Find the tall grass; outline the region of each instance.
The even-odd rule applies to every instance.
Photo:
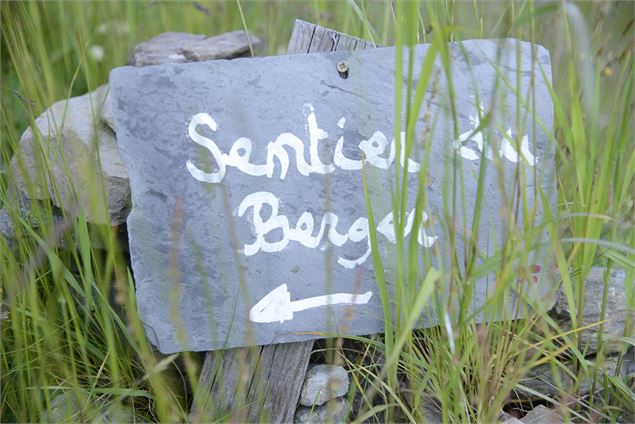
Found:
[[[601,345],[596,360],[588,359],[579,341],[585,277],[595,264],[626,269],[626,298],[633,307],[635,266],[635,135],[633,117],[633,5],[608,2],[573,3],[456,1],[416,2],[319,1],[306,2],[7,2],[0,4],[2,19],[2,108],[0,162],[6,166],[13,154],[21,155],[18,143],[22,131],[53,102],[90,91],[107,81],[109,70],[125,64],[130,47],[160,32],[175,31],[215,34],[246,27],[266,41],[265,55],[284,51],[294,18],[301,18],[386,45],[396,45],[397,64],[410,64],[411,44],[432,43],[422,69],[407,69],[406,91],[396,84],[395,134],[406,131],[406,143],[397,147],[410,152],[422,138],[414,133],[416,120],[429,109],[423,96],[433,83],[431,63],[436,59],[449,68],[448,42],[477,38],[513,37],[541,44],[550,49],[554,74],[551,95],[556,119],[552,142],[556,150],[558,198],[556,209],[545,211],[549,248],[565,291],[572,311],[573,330],[564,331],[538,303],[525,319],[480,323],[467,311],[476,278],[494,272],[497,293],[480,312],[486,317],[500,317],[505,296],[524,275],[535,232],[530,228],[510,226],[499,255],[481,264],[475,249],[467,242],[464,263],[451,262],[448,269],[433,268],[431,256],[421,258],[416,245],[403,237],[409,171],[396,165],[392,205],[397,238],[395,264],[373,252],[377,283],[385,303],[386,333],[368,337],[354,337],[328,347],[328,357],[346,364],[353,378],[349,398],[356,407],[355,420],[423,422],[432,402],[440,407],[444,422],[492,422],[514,398],[530,368],[548,363],[554,372],[566,369],[577,383],[590,379],[597,390],[584,398],[562,382],[557,399],[533,392],[541,402],[555,404],[568,419],[617,421],[622,409],[632,408],[634,390],[599,366],[604,353]],[[0,293],[9,317],[0,321],[2,337],[0,415],[1,421],[43,421],[51,411],[55,396],[63,392],[79,406],[67,408],[69,421],[100,419],[120,421],[124,410],[141,421],[185,421],[196,387],[201,355],[186,353],[161,358],[149,346],[135,308],[134,287],[122,237],[114,227],[89,225],[81,209],[60,211],[48,202],[34,202],[27,216],[19,212],[19,197],[12,187],[12,175],[7,169],[0,180],[0,203],[10,214],[17,236],[13,247],[0,237]],[[461,168],[449,166],[456,183],[446,188],[447,213],[451,216],[453,199],[461,197]],[[433,310],[440,318],[440,326],[413,331],[422,311]],[[394,270],[394,315],[390,311],[384,265]],[[415,205],[420,211],[427,205],[427,190],[419,190]],[[629,321],[624,329],[625,347],[633,342],[633,323]],[[449,287],[454,301],[442,301],[436,295],[441,287]],[[41,175],[32,182],[32,191],[50,176],[44,162]],[[96,44],[104,49],[102,59],[89,53]],[[418,187],[424,187],[426,164],[424,160]],[[531,205],[521,204],[523,217],[530,213]],[[478,210],[467,222],[479,225]],[[367,207],[370,221],[374,204],[368,198]],[[565,365],[572,358],[576,366],[571,372]],[[96,190],[94,203],[104,202]],[[519,193],[529,188],[519,181]],[[456,115],[452,131],[458,136]]]

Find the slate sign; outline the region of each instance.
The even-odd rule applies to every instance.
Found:
[[[455,108],[451,107],[447,76],[437,60],[430,88],[426,94],[415,134],[415,146],[409,157],[397,154],[401,137],[395,137],[395,52],[394,48],[152,66],[140,68],[124,67],[113,70],[110,79],[119,148],[129,169],[133,207],[127,223],[139,311],[150,339],[163,353],[299,341],[336,334],[370,334],[384,331],[383,308],[374,276],[362,174],[366,173],[380,251],[389,285],[393,285],[396,246],[391,202],[397,165],[408,165],[406,241],[416,237],[422,264],[427,263],[446,271],[450,265],[449,226],[456,228],[456,252],[460,262],[469,237],[478,237],[478,247],[485,258],[494,254],[504,236],[511,199],[518,199],[518,178],[525,179],[527,190],[522,197],[534,214],[531,225],[538,226],[542,217],[539,188],[549,200],[555,195],[554,152],[548,135],[554,125],[548,83],[551,73],[549,54],[544,48],[510,39],[469,41],[450,45]],[[472,233],[477,182],[483,161],[485,191],[478,231]],[[491,278],[484,276],[476,281],[471,311],[480,306],[491,291]],[[549,287],[545,278],[537,278],[527,289],[528,297],[540,298]],[[429,46],[416,45],[414,70],[419,70]],[[420,326],[434,325],[437,320],[431,309],[421,318]],[[418,193],[427,192],[424,208],[414,208]],[[493,110],[487,128],[480,132],[481,117]],[[544,251],[534,249],[535,263],[545,263]],[[430,163],[425,176],[419,172],[426,159]],[[445,296],[442,280],[435,296]]]

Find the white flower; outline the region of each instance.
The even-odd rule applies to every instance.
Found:
[[[89,54],[94,60],[99,62],[103,59],[104,55],[104,48],[100,45],[91,45],[89,49]]]

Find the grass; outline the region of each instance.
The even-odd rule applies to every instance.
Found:
[[[624,409],[633,411],[634,389],[598,365],[606,354],[601,345],[596,359],[587,357],[579,339],[585,279],[593,265],[626,269],[626,298],[631,308],[634,302],[635,250],[635,137],[633,115],[633,7],[629,2],[501,2],[455,1],[417,2],[316,1],[304,2],[135,2],[3,2],[0,6],[2,16],[1,75],[2,108],[0,162],[5,170],[17,147],[22,131],[53,102],[90,91],[106,82],[111,68],[123,65],[132,46],[160,32],[173,31],[214,34],[246,27],[267,42],[263,54],[283,53],[295,18],[301,18],[386,45],[396,45],[398,55],[409,55],[404,46],[431,42],[430,60],[437,56],[446,67],[450,64],[446,42],[469,39],[513,37],[542,44],[550,50],[553,69],[551,94],[555,115],[553,136],[557,165],[557,208],[546,211],[550,250],[572,311],[573,330],[562,329],[539,304],[524,320],[479,323],[467,311],[476,277],[493,271],[498,294],[481,310],[485,316],[499,316],[504,296],[516,285],[520,265],[527,269],[536,231],[511,224],[498,256],[480,266],[477,252],[468,245],[463,266],[456,260],[443,269],[417,267],[418,247],[404,238],[407,170],[397,166],[392,202],[397,236],[397,253],[393,264],[374,254],[377,283],[388,301],[384,266],[395,270],[394,316],[386,310],[387,333],[321,344],[325,358],[347,365],[352,379],[349,399],[355,407],[353,420],[423,422],[433,396],[446,422],[495,422],[503,406],[532,407],[515,403],[528,371],[536,365],[547,364],[556,376],[572,360],[571,385],[562,381],[556,397],[533,392],[536,402],[556,405],[567,419],[617,421]],[[126,410],[140,421],[185,421],[196,386],[201,355],[188,353],[164,357],[156,355],[146,340],[135,309],[134,286],[120,234],[112,227],[88,225],[83,210],[58,211],[48,202],[38,203],[24,219],[18,211],[10,170],[0,178],[0,202],[9,212],[18,237],[12,249],[0,237],[1,295],[8,308],[8,319],[2,319],[0,421],[43,421],[56,395],[63,392],[75,399],[82,416],[67,415],[68,421],[91,420],[108,410],[112,421]],[[427,110],[423,95],[433,82],[428,61],[421,70],[408,68],[407,91],[395,90],[396,99],[406,99],[404,110],[396,109],[396,116],[405,116],[406,152],[415,147],[415,119]],[[452,200],[462,197],[460,168],[448,167],[457,182],[446,188],[447,216],[452,217]],[[440,326],[413,331],[421,311],[431,308],[442,318]],[[435,295],[443,281],[456,301],[441,302]],[[624,327],[624,348],[634,344],[632,321]],[[596,390],[582,397],[575,386],[588,379]],[[48,177],[45,162],[41,174],[29,186],[32,195],[37,184]],[[103,47],[103,59],[90,56],[91,46]],[[426,190],[419,190],[418,209],[426,206]],[[527,217],[533,206],[520,203],[520,212]],[[478,212],[467,221],[475,225],[481,222]],[[519,193],[527,189],[525,181],[518,181]],[[367,205],[370,220],[373,206],[369,198]]]

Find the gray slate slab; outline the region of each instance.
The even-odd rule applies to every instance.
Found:
[[[351,53],[340,52],[114,69],[110,81],[117,139],[123,158],[129,168],[133,208],[127,222],[140,313],[152,342],[164,353],[306,340],[336,334],[370,334],[384,331],[383,310],[368,251],[366,211],[361,171],[355,168],[361,164],[363,146],[366,156],[365,167],[378,237],[390,290],[395,280],[395,244],[389,215],[397,158],[389,153],[394,131],[395,49],[385,48]],[[424,160],[423,136],[430,133],[429,170],[424,179],[427,217],[419,246],[421,270],[432,265],[447,271],[452,249],[461,260],[471,229],[480,165],[483,161],[484,190],[477,245],[485,257],[493,255],[504,236],[507,213],[516,194],[516,177],[527,179],[525,201],[536,208],[535,225],[542,221],[539,188],[552,203],[555,193],[553,150],[549,137],[553,126],[552,106],[547,86],[551,73],[548,51],[536,45],[533,64],[531,44],[510,40],[479,40],[450,45],[457,128],[455,132],[447,80],[439,60],[418,121],[411,170]],[[553,284],[546,276],[548,254],[537,248],[528,260],[542,268],[529,278],[519,275],[518,287],[531,299],[544,301]],[[487,134],[493,148],[479,149],[477,98],[486,110],[496,105]],[[471,311],[492,293],[492,276],[475,281]],[[524,157],[502,142],[502,134],[511,128],[511,140],[521,140],[518,128],[527,136]],[[419,173],[409,173],[407,211],[414,209]],[[414,69],[420,69],[428,46],[416,46]],[[428,326],[438,322],[433,310],[426,310],[419,325]],[[276,150],[276,141],[295,145],[300,154],[287,144],[288,168],[282,150]],[[512,313],[515,293],[510,293],[507,318],[521,316],[523,311]],[[456,226],[455,248],[450,248],[447,227]],[[447,207],[455,186],[457,191],[456,208]],[[435,296],[445,297],[445,284],[440,281]],[[261,299],[271,292],[278,295],[273,303]],[[342,61],[348,69],[345,76],[335,66]],[[345,158],[333,165],[336,150]],[[272,318],[269,311],[277,307],[281,315]],[[260,212],[254,205],[256,200],[264,203]],[[321,222],[325,224],[323,237],[319,238]]]

